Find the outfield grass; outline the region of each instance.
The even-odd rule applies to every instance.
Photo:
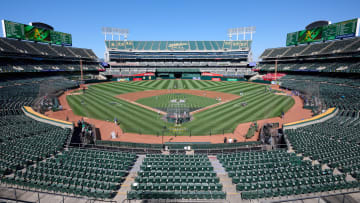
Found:
[[[155,81],[117,82],[92,85],[87,89],[85,94],[79,95],[71,95],[67,96],[67,100],[75,114],[102,120],[113,121],[115,117],[120,121],[121,128],[126,132],[132,132],[145,134],[170,135],[177,133],[177,135],[204,135],[233,132],[234,128],[240,123],[255,121],[278,116],[290,109],[295,102],[291,97],[273,94],[265,91],[265,85],[240,82],[222,82],[208,81],[186,80],[157,80]],[[168,130],[175,124],[165,122],[156,112],[151,111],[117,98],[115,96],[120,94],[147,90],[166,89],[172,89],[175,87],[178,89],[194,89],[216,91],[234,94],[238,95],[244,93],[241,98],[195,114],[192,121],[184,124],[180,128],[164,131],[164,125]],[[242,102],[247,102],[246,106],[241,105]]]
[[[140,99],[136,101],[136,102],[164,111],[169,107],[173,107],[178,106],[184,108],[189,108],[191,112],[192,111],[202,108],[218,103],[216,99],[205,97],[180,93],[182,94],[168,94],[149,97]],[[171,102],[171,101],[176,99],[177,103]],[[183,100],[185,102],[180,103],[179,100]]]

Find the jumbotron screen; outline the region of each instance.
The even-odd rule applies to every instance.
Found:
[[[24,25],[24,31],[25,39],[28,40],[33,41],[46,42],[51,43],[50,30],[45,29],[41,28],[39,28],[29,25]]]
[[[49,43],[60,45],[64,45],[71,46],[72,44],[72,39],[71,34],[64,33],[56,31],[40,28],[29,25],[13,22],[5,20],[2,20],[3,31],[6,38],[13,38],[17,39],[33,41]]]
[[[286,46],[288,46],[307,43],[337,39],[346,38],[351,37],[358,36],[359,26],[359,24],[358,19],[354,19],[346,21],[345,21],[328,25],[326,26],[319,27],[308,30],[304,30],[287,34]]]

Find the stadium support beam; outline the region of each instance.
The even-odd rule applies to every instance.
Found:
[[[253,36],[253,35],[256,31],[256,27],[255,26],[252,26],[248,27],[244,27],[234,28],[228,29],[227,35],[229,36],[229,40],[231,41],[232,40],[232,36],[234,35],[236,36],[236,40],[239,40],[239,35],[243,35],[243,40],[246,40],[246,35],[249,34],[250,34],[250,40],[252,40]]]
[[[114,35],[118,36],[118,40],[121,40],[121,37],[123,37],[123,40],[126,41],[128,36],[129,30],[127,29],[118,28],[108,27],[102,27],[102,33],[103,33],[105,37],[105,42],[107,39],[107,35],[111,35],[111,39],[114,40]]]

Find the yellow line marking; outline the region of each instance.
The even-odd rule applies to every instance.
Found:
[[[288,126],[302,123],[311,121],[316,120],[320,118],[324,117],[334,112],[335,110],[335,108],[330,108],[324,113],[311,118],[304,120],[293,122],[284,124],[285,127]]]
[[[65,121],[57,119],[52,118],[45,116],[42,114],[35,112],[31,107],[25,106],[24,105],[24,109],[29,113],[44,119],[47,119],[48,120],[57,122],[69,125],[73,125],[71,124],[73,123]]]

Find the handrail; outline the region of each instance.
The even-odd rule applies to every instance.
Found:
[[[81,199],[86,200],[92,202],[103,202],[116,203],[116,201],[114,200],[104,200],[93,198],[80,197],[71,195],[67,195],[53,192],[55,193],[41,191],[29,189],[14,187],[10,186],[4,187],[5,186],[0,186],[0,188],[1,190],[10,189],[14,190],[15,199],[14,199],[7,197],[0,196],[0,199],[5,199],[19,201],[24,202],[28,202],[30,201],[22,200],[18,199],[18,198],[16,195],[16,190],[24,191],[27,192],[31,192],[36,193],[38,198],[37,202],[40,203],[40,194],[47,195],[58,196],[62,197],[62,202],[65,202],[65,198]]]
[[[312,199],[328,197],[332,196],[336,196],[343,195],[345,198],[345,195],[357,193],[360,193],[360,190],[356,190],[354,191],[344,192],[331,194],[321,195],[308,196],[304,197],[294,198],[290,198],[282,200],[278,200],[262,201],[259,202],[263,203],[273,203],[290,202],[297,201],[301,200]]]
[[[160,151],[164,149],[150,148],[138,148],[126,147],[110,146],[104,145],[90,144],[74,143],[73,143],[68,147],[71,148],[95,149],[103,150],[120,151],[124,151],[132,153],[141,154],[153,154],[155,150],[156,151]],[[225,148],[203,149],[193,149],[197,155],[196,151],[200,152],[200,154],[224,154],[245,151],[263,151],[268,150],[269,145],[261,144],[260,145],[256,145],[242,146],[231,148]],[[285,144],[279,144],[274,147],[275,148],[285,148],[288,146]],[[170,151],[177,152],[175,153],[186,151],[183,149],[172,149],[168,150]],[[142,150],[144,151],[139,151]]]

